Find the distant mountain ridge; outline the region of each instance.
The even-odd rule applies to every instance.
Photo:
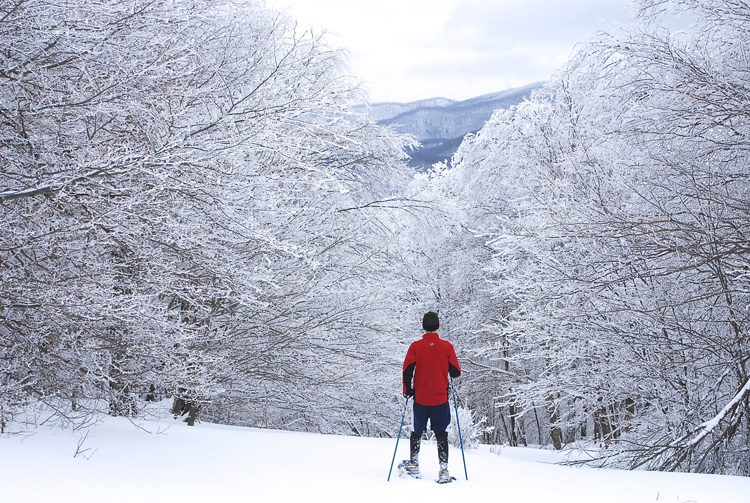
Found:
[[[406,103],[392,102],[384,102],[371,105],[370,115],[378,121],[388,120],[393,118],[413,111],[417,109],[426,108],[437,108],[446,107],[456,103],[458,101],[445,98],[430,98]]]
[[[461,101],[452,100],[444,98],[434,98],[405,103],[388,102],[371,104],[369,111],[371,116],[381,124],[393,125],[398,132],[412,135],[421,143],[421,147],[409,152],[411,159],[409,164],[421,170],[429,169],[434,163],[445,161],[449,162],[466,134],[478,132],[497,109],[507,109],[529,97],[533,90],[542,87],[542,82],[500,92],[492,93]]]

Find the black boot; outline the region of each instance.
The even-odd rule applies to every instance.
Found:
[[[419,471],[419,464],[418,460],[421,440],[421,436],[412,431],[410,438],[410,460],[402,462],[399,466],[400,471],[405,474],[415,478],[421,478],[421,475]]]
[[[438,457],[440,464],[440,468],[447,468],[448,460],[448,432],[443,432],[436,435],[437,444],[438,452]]]
[[[410,461],[413,463],[418,465],[418,459],[420,450],[421,440],[421,435],[411,431],[410,440]]]
[[[453,480],[448,471],[448,432],[443,432],[439,434],[436,434],[436,438],[438,451],[438,456],[440,468],[439,474],[438,483],[447,483]]]

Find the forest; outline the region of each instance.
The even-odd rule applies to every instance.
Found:
[[[408,344],[421,336],[421,316],[430,309],[441,313],[441,336],[454,343],[464,374],[455,381],[465,439],[488,444],[597,447],[602,465],[750,476],[750,4],[745,0],[635,0],[633,25],[588,36],[565,65],[524,103],[495,113],[480,132],[465,138],[451,165],[415,174],[405,154],[415,141],[355,110],[369,99],[358,78],[349,73],[345,51],[329,45],[325,34],[302,29],[294,20],[253,0],[0,0],[0,435],[26,428],[43,409],[63,425],[83,429],[101,415],[139,417],[153,401],[172,400],[176,413],[194,421],[371,437],[393,436],[402,407],[401,366]]]

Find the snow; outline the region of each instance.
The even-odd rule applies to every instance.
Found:
[[[713,430],[727,414],[741,403],[741,402],[750,392],[750,380],[748,380],[742,388],[730,402],[726,404],[724,408],[712,419],[706,422],[701,425],[702,431],[687,444],[691,446],[698,444],[701,440]]]
[[[745,503],[750,500],[750,479],[742,477],[612,470],[551,464],[564,459],[564,455],[547,450],[505,447],[494,453],[487,445],[465,453],[469,479],[465,480],[460,450],[451,448],[449,468],[458,481],[447,485],[436,485],[437,459],[435,443],[423,443],[421,458],[423,480],[399,478],[395,466],[390,482],[387,478],[396,439],[377,439],[288,432],[201,423],[192,428],[170,418],[132,422],[128,419],[106,417],[87,432],[41,426],[29,433],[0,436],[0,501],[7,503],[48,501],[63,502],[109,502],[194,501],[211,502],[308,500],[317,497],[332,501],[409,501],[434,495],[448,501],[485,500],[532,503],[646,503]],[[408,456],[408,441],[400,440],[395,463]],[[83,439],[82,454],[74,456]]]

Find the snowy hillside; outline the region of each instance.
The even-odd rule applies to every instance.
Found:
[[[423,444],[421,461],[424,479],[400,479],[396,473],[387,481],[395,440],[294,433],[204,424],[191,428],[171,419],[131,422],[124,418],[108,418],[88,431],[71,431],[42,425],[32,434],[0,437],[0,499],[3,503],[40,502],[147,502],[175,500],[183,502],[294,501],[324,496],[327,501],[410,501],[446,498],[439,501],[494,501],[536,503],[739,503],[748,501],[750,478],[653,472],[632,472],[553,465],[566,457],[550,450],[503,448],[497,453],[486,447],[465,453],[469,480],[465,480],[460,451],[451,449],[450,470],[458,481],[446,486],[432,482],[437,475],[437,460],[435,444]],[[397,460],[407,457],[408,441],[401,440]]]
[[[392,102],[386,102],[376,103],[371,106],[370,111],[373,118],[378,121],[388,120],[401,114],[405,114],[414,110],[425,108],[438,108],[449,107],[458,101],[445,98],[430,98],[406,103]]]
[[[543,83],[535,83],[523,87],[492,93],[462,101],[456,101],[443,98],[428,99],[407,103],[375,103],[370,106],[370,114],[381,124],[393,125],[398,132],[411,134],[421,143],[421,147],[410,153],[411,165],[425,170],[435,163],[451,159],[466,134],[476,132],[482,128],[495,110],[509,108],[529,97],[532,91],[540,87]]]
[[[419,105],[393,116],[380,119],[380,123],[396,125],[398,131],[412,134],[421,141],[440,138],[447,139],[460,137],[470,132],[475,132],[482,128],[495,110],[508,108],[528,97],[533,90],[541,87],[540,82],[523,87],[489,94],[462,101],[443,104],[436,104],[429,101],[416,103]],[[376,104],[372,106],[376,110],[385,105]]]

